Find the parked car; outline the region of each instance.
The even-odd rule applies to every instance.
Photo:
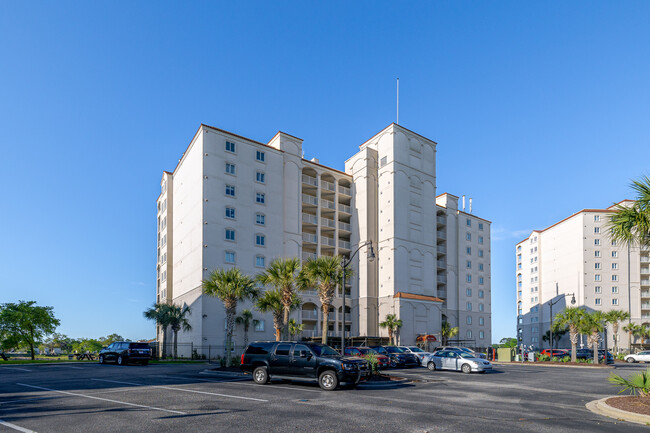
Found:
[[[107,347],[102,349],[99,353],[98,357],[100,365],[109,362],[114,362],[119,365],[125,365],[131,362],[139,363],[146,366],[151,358],[151,349],[148,343],[126,342],[114,342]]]
[[[576,359],[586,359],[593,360],[593,349],[586,348],[576,349]],[[607,364],[614,364],[614,359],[613,355],[609,352],[607,352]],[[598,349],[599,357],[599,362],[602,362],[605,355],[604,349]],[[570,357],[570,351],[569,354]]]
[[[420,348],[416,346],[397,346],[401,349],[406,353],[410,353],[416,356],[420,362],[421,362],[424,357],[431,354],[430,352],[426,352]]]
[[[368,361],[360,358],[343,356],[337,351],[326,345],[318,343],[303,343],[280,341],[258,341],[249,344],[242,353],[240,368],[244,371],[251,372],[255,382],[259,384],[265,384],[272,378],[280,378],[292,380],[299,380],[316,381],[323,390],[333,390],[343,383],[354,386],[363,380],[367,380],[371,374]]]
[[[484,372],[492,370],[492,365],[489,361],[482,359],[461,351],[451,350],[438,351],[433,354],[426,357],[422,360],[422,365],[432,371],[439,370],[447,370],[462,371],[463,373],[480,372]]]
[[[390,361],[390,366],[394,368],[397,367],[415,367],[420,365],[420,362],[417,356],[409,353],[406,353],[401,349],[395,346],[369,346],[378,352],[378,353],[389,357]]]
[[[645,362],[650,362],[650,351],[642,351],[635,354],[631,354],[624,356],[624,360],[629,363]]]
[[[436,348],[436,351],[448,350],[459,351],[467,353],[473,355],[478,358],[485,359],[487,359],[487,355],[479,352],[475,352],[474,350],[464,347],[456,346],[443,346]]]
[[[570,356],[570,352],[566,350],[562,349],[553,349],[553,352],[552,357],[555,357],[562,358],[566,356]],[[545,349],[541,351],[541,354],[549,356],[551,356],[551,350],[549,349]]]
[[[346,347],[345,351],[345,355],[350,356],[354,356],[366,359],[367,356],[373,354],[377,357],[378,363],[378,368],[387,368],[390,363],[389,357],[385,355],[382,355],[370,347],[361,346],[359,347]]]

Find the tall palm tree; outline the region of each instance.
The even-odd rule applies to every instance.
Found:
[[[582,319],[584,312],[583,310],[577,307],[567,307],[555,316],[552,326],[559,328],[566,328],[569,330],[569,334],[571,345],[571,362],[577,362],[576,351],[576,347]]]
[[[162,348],[160,356],[164,359],[166,356],[167,330],[170,324],[170,318],[168,312],[168,304],[164,303],[155,303],[152,307],[144,311],[143,315],[146,319],[154,321],[161,329],[163,336]]]
[[[331,302],[334,296],[336,287],[341,275],[341,260],[339,256],[321,256],[315,259],[310,259],[304,264],[299,279],[299,284],[303,289],[316,288],[322,307],[323,316],[322,323],[322,344],[327,344],[328,318],[328,314],[331,308]]]
[[[273,318],[274,327],[276,335],[276,341],[280,341],[282,339],[281,332],[283,328],[283,324],[284,306],[282,302],[282,293],[277,289],[264,292],[256,301],[255,308],[264,313],[271,313]],[[300,306],[300,298],[294,293],[292,305],[289,307],[293,310]]]
[[[234,328],[237,304],[242,301],[250,299],[256,299],[259,293],[256,287],[253,278],[243,274],[238,268],[231,268],[227,270],[218,269],[211,272],[208,278],[202,281],[203,294],[216,297],[223,302],[226,312],[226,345],[225,349],[226,367],[229,367],[231,363],[232,337]]]
[[[189,332],[192,328],[186,316],[191,314],[191,309],[187,305],[183,307],[172,305],[165,305],[169,319],[169,325],[173,333],[173,350],[174,358],[177,358],[177,338],[178,332],[182,329]]]
[[[255,326],[259,323],[259,320],[253,319],[253,315],[251,311],[247,309],[243,309],[240,315],[236,317],[236,323],[243,325],[244,329],[244,346],[248,346],[248,333],[251,323]]]
[[[638,331],[640,327],[640,325],[632,323],[628,323],[628,324],[622,327],[623,331],[628,332],[629,344],[629,349],[631,354],[632,347],[631,347],[634,342],[634,344],[636,343],[636,339],[638,335]]]
[[[304,325],[302,324],[298,324],[295,319],[290,319],[289,322],[289,333],[291,338],[292,338],[299,334],[303,331]]]
[[[270,286],[280,291],[282,296],[281,300],[283,307],[283,322],[284,337],[288,339],[289,334],[288,329],[289,315],[293,301],[293,297],[296,293],[298,279],[301,268],[301,262],[296,258],[288,258],[286,259],[281,258],[273,260],[265,271],[257,276],[257,280],[262,284]]]
[[[447,321],[443,321],[441,327],[441,334],[443,347],[447,345],[449,339],[455,336],[459,333],[459,328],[457,327],[452,327]]]
[[[611,220],[607,225],[610,229],[610,238],[619,241],[624,245],[650,246],[650,177],[644,176],[632,182],[631,187],[637,194],[636,200],[631,206],[628,204],[619,204],[614,207],[614,211],[611,215]]]
[[[566,328],[561,328],[555,329],[554,327],[553,332],[553,340],[555,345],[557,346],[557,345],[563,336],[568,332]],[[542,335],[542,340],[548,342],[550,341],[550,330],[547,330],[543,336]]]
[[[390,344],[395,344],[393,340],[394,340],[394,335],[403,325],[402,319],[397,319],[396,314],[387,314],[384,322],[379,323],[380,328],[386,328],[388,332]]]
[[[588,335],[588,344],[591,344],[593,348],[593,360],[594,364],[598,364],[598,343],[600,339],[600,332],[603,332],[605,325],[605,319],[603,313],[599,311],[588,312],[584,311],[579,326],[580,332]],[[606,356],[605,361],[606,363]]]
[[[614,352],[618,354],[618,344],[619,334],[618,336],[619,328],[619,322],[621,322],[629,319],[631,315],[627,312],[622,310],[611,310],[604,313],[604,318],[606,322],[612,324],[614,344]]]

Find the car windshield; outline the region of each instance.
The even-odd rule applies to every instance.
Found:
[[[474,358],[474,356],[468,353],[459,353],[460,357],[465,358]]]
[[[423,353],[424,351],[418,347],[410,346],[412,347],[407,347],[413,352]]]
[[[465,348],[458,348],[462,351],[466,353],[472,354],[474,353],[471,349]]]
[[[149,349],[149,347],[148,343],[130,343],[130,348],[135,349]]]
[[[397,347],[391,346],[384,347],[388,353],[402,353],[405,352],[401,349]]]
[[[339,353],[335,350],[328,346],[324,345],[314,345],[310,346],[311,350],[314,351],[317,356],[339,356]]]

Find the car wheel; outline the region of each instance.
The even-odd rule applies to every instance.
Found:
[[[390,363],[390,367],[392,368],[396,368],[397,367],[397,363],[396,361],[391,359]]]
[[[267,368],[265,367],[258,367],[254,370],[253,374],[253,378],[255,383],[260,384],[262,385],[267,383],[269,378],[268,377]]]
[[[630,363],[634,363],[635,361],[633,357],[628,357],[630,358],[627,358],[626,362]]]
[[[103,355],[99,355],[99,362],[100,364],[104,364],[105,362],[104,357]]]
[[[471,373],[471,366],[468,364],[463,364],[461,368],[461,370],[462,372],[467,374]]]
[[[436,366],[434,362],[433,361],[429,361],[427,365],[427,367],[430,371],[434,371],[436,370]]]
[[[322,373],[319,377],[319,386],[323,389],[327,391],[331,391],[335,389],[338,385],[338,378],[335,372],[331,370],[327,370]]]
[[[125,360],[122,355],[119,355],[117,359],[117,364],[123,366],[121,365],[125,365]]]

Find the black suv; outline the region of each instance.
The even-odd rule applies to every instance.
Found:
[[[370,375],[369,363],[365,360],[357,357],[342,357],[340,353],[328,346],[319,343],[293,342],[260,341],[249,344],[242,355],[240,368],[245,371],[252,372],[253,380],[259,384],[265,384],[272,378],[317,381],[320,387],[325,390],[335,390],[340,383],[344,383],[354,386],[363,380],[367,380]]]
[[[404,352],[403,350],[395,346],[369,346],[381,354],[389,357],[390,361],[390,366],[394,368],[397,367],[415,367],[420,366],[420,362],[416,355]]]
[[[576,349],[576,359],[586,359],[593,360],[593,349],[587,348]],[[607,364],[614,364],[614,359],[613,355],[609,352],[607,352]],[[605,355],[604,349],[598,349],[599,357],[599,363],[602,362]],[[571,354],[569,349],[569,351],[569,357]]]
[[[98,357],[101,364],[109,361],[117,363],[119,365],[125,365],[130,362],[140,363],[146,366],[151,358],[151,350],[148,343],[126,342],[114,342],[107,347],[101,350]]]

